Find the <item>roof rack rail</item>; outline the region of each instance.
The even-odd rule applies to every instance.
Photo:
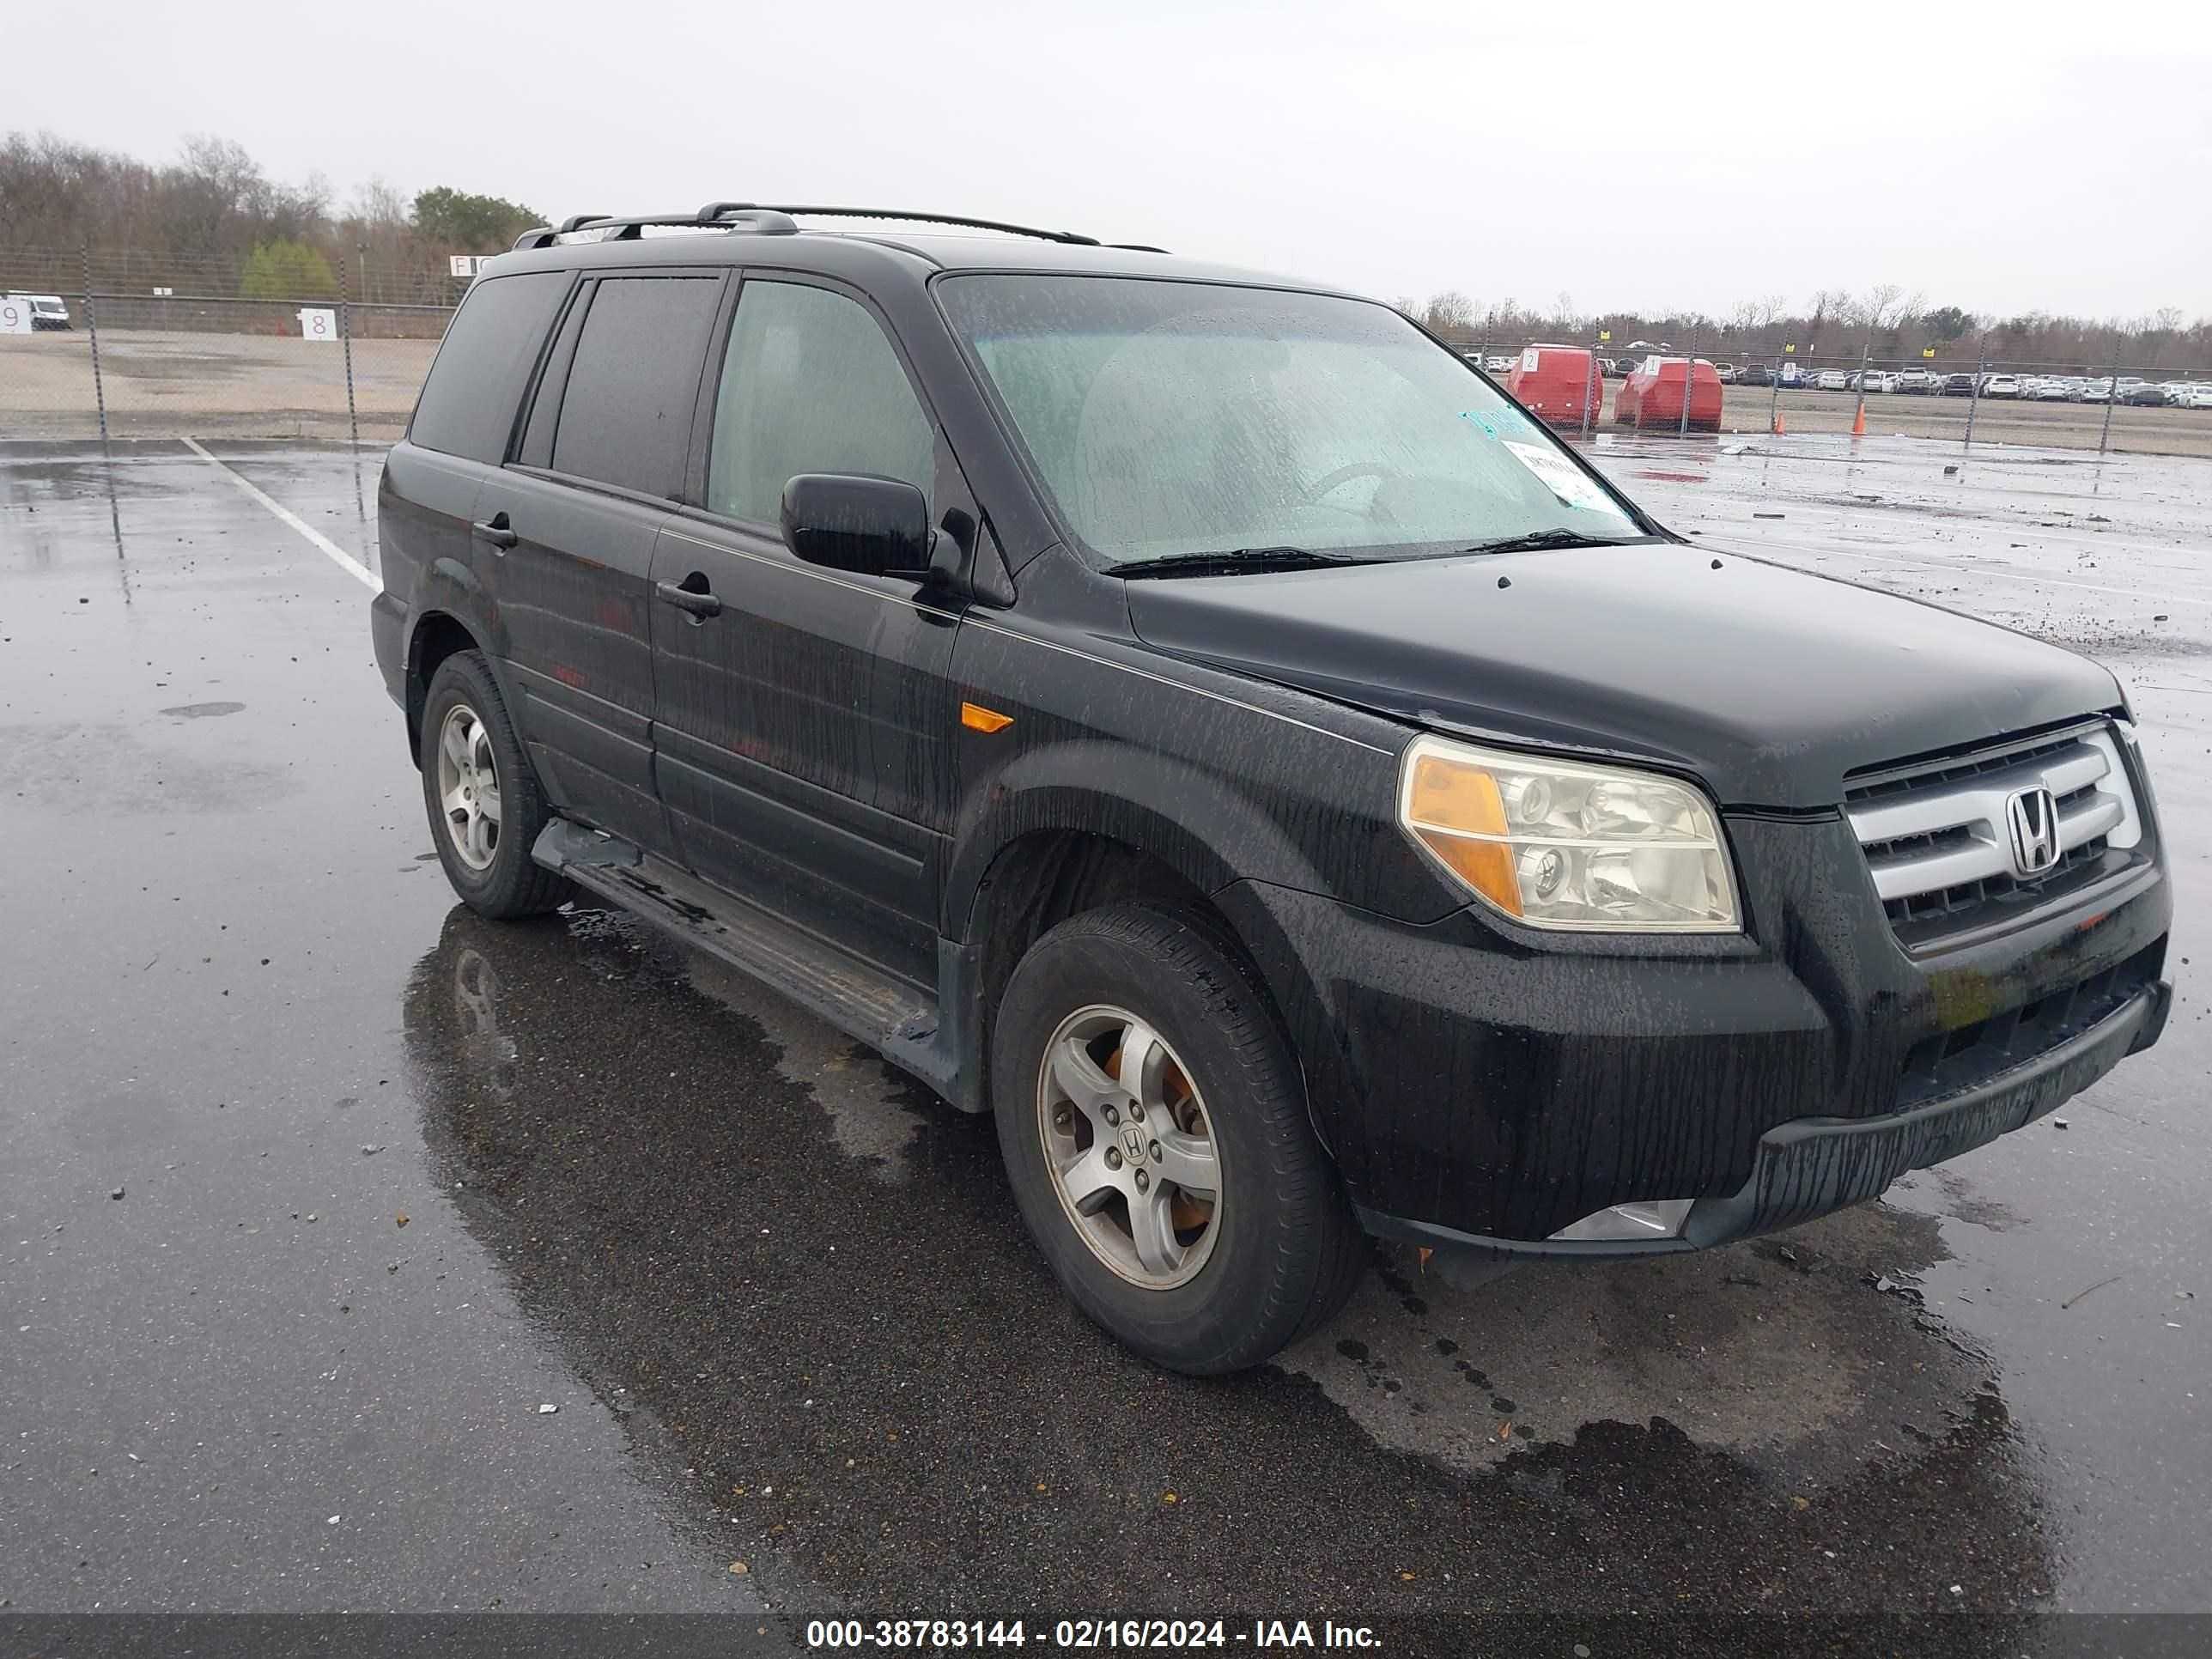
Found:
[[[515,250],[542,248],[552,245],[559,237],[586,230],[607,233],[602,240],[637,240],[645,227],[738,229],[744,228],[767,234],[793,234],[798,228],[787,216],[770,210],[755,210],[744,204],[713,202],[695,214],[680,211],[638,215],[579,214],[562,221],[558,226],[537,227],[522,234],[514,245]]]
[[[928,212],[841,206],[810,206],[775,204],[774,210],[793,216],[883,219],[984,229],[1077,246],[1100,246],[1099,239],[1069,231],[1047,229],[980,218]]]
[[[587,229],[608,232],[605,240],[635,240],[646,227],[746,229],[763,234],[791,234],[798,230],[793,216],[881,219],[982,229],[1079,246],[1100,246],[1097,239],[1072,232],[1050,230],[969,216],[870,208],[788,205],[718,201],[708,204],[694,214],[681,213],[611,216],[589,214],[572,216],[557,225],[536,227],[519,235],[514,246],[517,251],[550,246],[561,236]]]

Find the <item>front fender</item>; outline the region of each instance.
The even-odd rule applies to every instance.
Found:
[[[1286,835],[1263,803],[1239,786],[1174,756],[1138,750],[1103,738],[1079,738],[1030,749],[1006,764],[964,804],[945,881],[939,929],[947,938],[965,938],[981,885],[1000,853],[1025,836],[1050,831],[1079,832],[1120,842],[1159,859],[1202,891],[1214,894],[1241,878],[1253,877],[1304,890],[1328,890],[1329,885],[1304,849]]]

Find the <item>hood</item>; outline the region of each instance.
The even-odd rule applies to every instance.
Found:
[[[1723,805],[1802,810],[1838,805],[1846,772],[2116,708],[2124,700],[2112,675],[2085,657],[1937,607],[1737,556],[1657,543],[1255,575],[1130,580],[1125,585],[1135,632],[1154,648],[1294,686],[1420,725],[1515,744],[1651,761],[1699,777]]]

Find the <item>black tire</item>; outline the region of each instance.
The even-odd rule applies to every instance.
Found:
[[[460,898],[479,915],[495,920],[518,919],[550,912],[574,895],[567,879],[533,863],[531,845],[552,816],[495,679],[480,651],[454,653],[440,664],[428,689],[421,726],[418,758],[433,843],[449,881]],[[482,726],[496,775],[501,812],[488,867],[475,869],[465,858],[447,823],[440,783],[440,747],[449,714],[458,708],[471,711]]]
[[[1053,928],[1030,947],[1012,975],[992,1031],[992,1088],[998,1135],[1018,1205],[1060,1284],[1086,1315],[1128,1346],[1165,1367],[1192,1375],[1224,1374],[1258,1364],[1333,1317],[1357,1283],[1370,1254],[1308,1117],[1300,1072],[1255,973],[1202,918],[1146,904],[1119,904],[1078,915]],[[1101,1004],[1137,1014],[1166,1041],[1201,1098],[1221,1170],[1216,1237],[1194,1276],[1168,1289],[1131,1283],[1095,1252],[1066,1209],[1046,1154],[1039,1095],[1047,1046],[1071,1015]]]

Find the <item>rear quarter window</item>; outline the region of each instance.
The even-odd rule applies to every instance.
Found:
[[[420,447],[493,465],[501,463],[520,399],[569,279],[566,272],[548,271],[480,280],[469,292],[439,349],[410,423],[409,439]]]

